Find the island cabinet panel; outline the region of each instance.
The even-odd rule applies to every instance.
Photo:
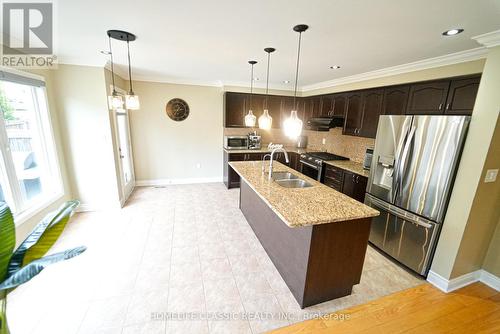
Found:
[[[384,98],[382,110],[381,114],[386,115],[405,115],[408,99],[409,89],[409,85],[404,85],[402,86],[396,86],[385,88],[384,93]]]
[[[410,86],[409,95],[409,99],[407,107],[406,114],[419,115],[421,114],[426,115],[442,115],[444,110],[450,84],[451,81],[445,80],[443,81],[438,81],[415,84]]]
[[[349,295],[352,290],[352,285],[359,284],[368,241],[371,218],[291,228],[263,201],[247,183],[243,180],[241,184],[240,197],[240,208],[257,237],[299,304],[303,308],[333,299]]]
[[[451,82],[444,114],[449,115],[471,115],[474,105],[480,81],[480,77],[475,77],[471,78],[467,78],[463,79],[453,80]]]

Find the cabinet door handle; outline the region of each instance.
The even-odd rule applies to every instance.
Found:
[[[446,110],[449,110],[450,105],[451,104],[447,103],[446,108]]]
[[[439,108],[437,109],[441,110],[443,105],[443,103],[440,103],[439,106]]]

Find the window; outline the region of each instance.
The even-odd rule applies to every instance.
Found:
[[[6,201],[16,215],[27,211],[38,208],[62,194],[62,186],[48,110],[44,82],[6,72],[1,72],[0,83],[0,107],[1,111],[0,124],[0,201]]]

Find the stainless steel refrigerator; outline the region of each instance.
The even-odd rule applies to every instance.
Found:
[[[366,204],[378,210],[381,214],[373,219],[369,239],[372,244],[390,256],[421,275],[427,275],[446,211],[459,159],[470,120],[470,116],[380,116],[365,200]]]

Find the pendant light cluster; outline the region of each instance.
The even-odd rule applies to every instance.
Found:
[[[302,120],[298,117],[297,110],[297,101],[296,97],[297,93],[298,81],[299,65],[301,45],[301,34],[308,29],[307,25],[302,24],[292,27],[294,31],[299,33],[297,59],[296,65],[295,82],[293,106],[289,116],[284,122],[284,131],[286,136],[295,140],[301,133],[303,124]],[[270,63],[270,56],[272,52],[276,51],[276,49],[270,47],[263,50],[268,54],[267,59],[266,97],[264,103],[264,109],[263,113],[258,120],[260,130],[261,129],[267,130],[271,129],[272,123],[272,118],[269,114],[268,105],[269,75]],[[245,125],[248,127],[255,127],[256,116],[253,114],[252,107],[253,83],[254,79],[253,75],[254,71],[254,65],[258,62],[254,61],[248,61],[251,65],[251,79],[250,102],[248,113],[245,117]]]
[[[125,31],[117,30],[108,30],[107,33],[109,41],[109,51],[111,63],[112,81],[112,85],[113,87],[111,96],[108,96],[108,100],[109,108],[113,110],[123,110],[124,104],[126,109],[132,110],[136,110],[140,109],[140,105],[139,96],[135,95],[133,91],[132,84],[131,67],[130,54],[129,42],[134,41],[137,37],[133,34]],[[128,69],[129,79],[129,91],[125,98],[125,104],[122,97],[122,96],[117,93],[115,86],[114,70],[113,55],[111,44],[111,38],[127,42]]]

